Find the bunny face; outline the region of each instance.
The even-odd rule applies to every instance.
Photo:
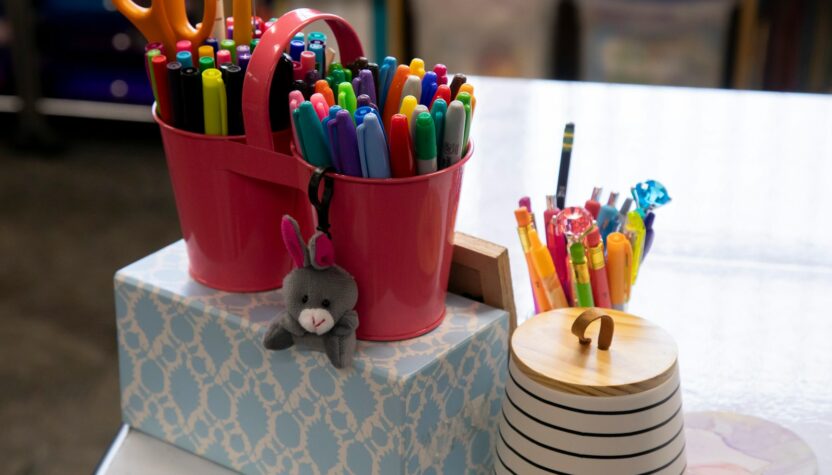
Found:
[[[323,269],[317,269],[309,267],[298,268],[291,272],[284,280],[284,288],[287,310],[290,317],[295,319],[307,332],[319,335],[326,333],[349,311],[353,309],[357,301],[358,292],[354,279],[342,269],[336,266]]]

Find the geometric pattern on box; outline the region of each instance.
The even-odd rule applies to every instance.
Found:
[[[508,313],[449,293],[444,323],[423,337],[397,342],[359,342],[354,367],[340,371],[332,367],[324,353],[299,347],[276,352],[265,350],[261,344],[267,325],[284,307],[280,290],[237,295],[204,287],[189,278],[184,243],[180,241],[117,272],[115,283],[123,422],[159,438],[245,474],[299,473],[303,474],[490,473],[493,469],[493,454],[506,375]]]

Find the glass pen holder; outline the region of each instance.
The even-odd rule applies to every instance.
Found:
[[[279,288],[293,265],[280,236],[280,217],[287,213],[297,220],[305,237],[310,235],[317,225],[314,211],[306,192],[315,169],[291,149],[292,129],[272,132],[269,120],[269,89],[278,59],[294,35],[312,22],[325,20],[335,35],[344,65],[362,55],[362,48],[353,28],[338,16],[300,8],[283,15],[263,36],[249,63],[243,88],[243,117],[245,136],[211,136],[183,131],[163,122],[154,112],[161,133],[181,227],[188,253],[190,276],[206,286],[230,292],[254,292]],[[427,175],[392,179],[367,179],[331,173],[333,194],[328,214],[336,261],[356,278],[360,294],[356,309],[359,315],[358,337],[367,340],[400,340],[424,334],[440,324],[445,314],[445,300],[452,255],[454,229],[464,166],[474,151],[470,143],[466,154],[458,164]]]

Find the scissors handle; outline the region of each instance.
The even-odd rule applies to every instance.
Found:
[[[169,51],[175,52],[175,46],[176,38],[174,33],[170,26],[163,4],[158,0],[153,0],[150,7],[143,7],[137,4],[132,0],[113,0],[113,5],[141,32],[148,42],[162,42]]]
[[[162,2],[168,18],[171,28],[177,39],[186,39],[197,45],[201,44],[211,33],[214,25],[217,5],[215,0],[205,0],[203,3],[203,16],[202,21],[198,28],[192,26],[187,16],[184,0],[153,0]]]

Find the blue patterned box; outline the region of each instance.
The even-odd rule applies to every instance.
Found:
[[[206,288],[188,277],[184,244],[180,241],[117,272],[115,282],[123,421],[154,436],[246,474],[301,473],[317,474],[490,473],[501,399],[506,375],[507,313],[449,294],[446,320],[436,330],[420,338],[394,343],[360,342],[353,369],[335,370],[322,352],[294,348],[281,352],[267,352],[260,344],[267,324],[283,307],[281,291],[236,295]]]

